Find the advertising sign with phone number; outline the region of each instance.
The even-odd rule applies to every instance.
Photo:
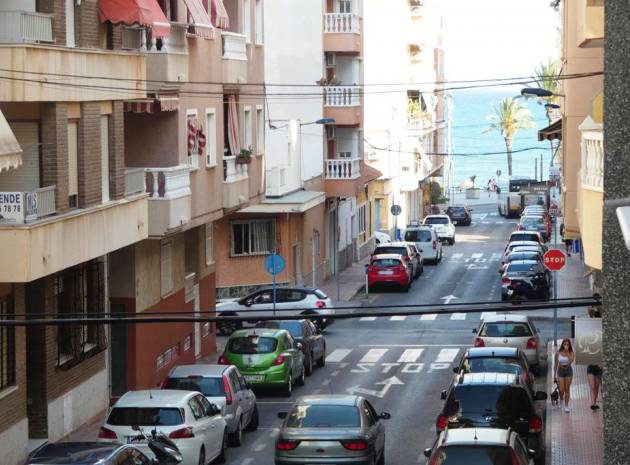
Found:
[[[0,223],[19,224],[24,223],[24,213],[23,192],[0,192]]]

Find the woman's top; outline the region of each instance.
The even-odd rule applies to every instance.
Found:
[[[570,363],[570,361],[569,356],[559,353],[558,357],[558,361],[559,365],[569,365]]]

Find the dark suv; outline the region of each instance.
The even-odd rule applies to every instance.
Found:
[[[506,373],[472,373],[458,376],[447,391],[442,391],[442,398],[445,402],[436,422],[437,433],[440,434],[444,429],[485,427],[506,429],[511,427],[519,434],[529,449],[534,450],[538,460],[544,460],[544,449],[545,439],[542,406],[536,405],[535,400],[545,400],[547,396],[546,392],[538,391],[533,397],[520,376]]]
[[[445,213],[449,216],[453,224],[457,225],[461,225],[470,226],[472,221],[472,210],[465,206],[451,206],[447,208]]]

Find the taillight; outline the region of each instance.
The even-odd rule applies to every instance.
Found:
[[[394,268],[397,272],[401,273],[405,273],[406,271],[406,267],[403,265],[399,265]]]
[[[542,432],[543,423],[541,418],[537,416],[534,416],[529,419],[529,433],[538,433]]]
[[[226,356],[225,355],[221,355],[218,360],[218,364],[223,365],[229,365],[229,362]]]
[[[368,273],[372,273],[375,272],[375,267],[371,265],[369,267],[368,265],[367,271]]]
[[[512,449],[510,449],[511,462],[509,463],[512,465],[520,465],[520,463],[514,450]]]
[[[361,440],[348,440],[346,441],[340,441],[344,448],[351,451],[362,451],[367,449],[367,444],[365,441]]]
[[[529,338],[526,344],[526,349],[535,349],[537,346],[537,342],[535,338],[536,337],[532,337],[530,338]]]
[[[107,439],[118,440],[117,436],[115,432],[105,427],[101,427],[98,434],[98,438],[101,439]]]
[[[277,366],[282,365],[284,364],[286,359],[284,355],[279,355],[274,359],[272,364]]]
[[[160,389],[166,389],[169,381],[169,377],[166,377],[162,382],[160,385]]]
[[[276,450],[287,451],[296,449],[300,442],[301,441],[294,440],[278,439],[276,442]]]
[[[482,338],[477,337],[476,339],[475,337],[474,346],[477,347],[484,347],[485,345],[485,344]]]
[[[434,451],[432,455],[430,460],[429,465],[438,465],[442,462],[443,458],[443,455],[440,448],[439,448],[435,451]]]
[[[448,417],[447,417],[443,415],[439,415],[437,419],[436,424],[436,428],[438,432],[443,430],[447,428],[449,423]]]
[[[432,246],[433,244],[433,249],[436,250],[437,248],[437,241],[434,240]]]
[[[180,439],[193,438],[194,436],[192,427],[185,427],[187,428],[182,428],[174,431],[169,434],[169,438],[172,439]]]
[[[319,300],[317,301],[316,302],[316,307],[320,309],[327,307],[325,301]]]
[[[224,375],[222,379],[223,379],[223,384],[225,393],[226,401],[226,405],[231,405],[233,401],[232,393],[230,385],[227,376]]]
[[[511,282],[510,278],[506,276],[503,276],[501,280],[502,283],[505,284],[510,284]]]

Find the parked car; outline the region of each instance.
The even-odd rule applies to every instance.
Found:
[[[281,388],[285,396],[290,396],[294,385],[303,386],[305,382],[304,354],[301,350],[302,346],[296,342],[287,330],[281,329],[254,329],[235,331],[227,341],[224,352],[219,358],[218,363],[224,365],[235,365],[243,375],[246,381],[256,387]]]
[[[440,240],[442,241],[446,241],[452,246],[455,242],[455,227],[451,221],[450,217],[446,215],[429,215],[425,217],[423,224],[425,225],[429,225],[435,229]]]
[[[370,290],[379,285],[393,285],[398,286],[406,292],[409,290],[412,280],[412,266],[406,264],[402,256],[397,254],[381,254],[372,256],[367,269],[368,289]]]
[[[227,427],[219,407],[212,404],[199,392],[176,390],[142,390],[127,392],[115,403],[99,433],[99,440],[106,442],[117,442],[128,443],[138,435],[134,428],[138,426],[147,430],[155,429],[169,437],[178,447],[183,458],[182,465],[196,465],[214,460],[224,461],[227,444]],[[147,444],[138,444],[137,446],[145,455],[150,455]]]
[[[445,214],[449,216],[451,220],[454,225],[463,226],[470,226],[472,222],[472,210],[466,206],[462,205],[455,205],[447,207]]]
[[[428,459],[428,464],[451,465],[533,465],[532,455],[516,432],[511,428],[506,429],[494,428],[462,428],[460,429],[447,429],[440,434],[433,448],[425,449],[424,454]]]
[[[289,320],[269,321],[261,322],[257,327],[284,329],[288,331],[297,343],[302,344],[302,351],[304,355],[305,374],[308,376],[312,375],[314,365],[321,367],[325,366],[326,350],[326,343],[325,338],[321,332],[310,320],[305,319],[303,320]]]
[[[507,244],[505,248],[504,254],[505,258],[506,256],[513,251],[519,251],[526,250],[523,248],[527,248],[529,250],[536,250],[540,251],[543,256],[546,250],[539,242],[533,241],[512,241]]]
[[[285,419],[275,444],[275,465],[312,464],[332,463],[375,465],[385,463],[385,427],[382,421],[390,418],[389,413],[384,412],[378,413],[370,403],[363,397],[348,395],[320,395],[302,397],[296,401],[290,412],[279,412],[278,417]]]
[[[391,236],[388,234],[384,232],[380,231],[375,231],[374,236],[375,234],[375,238],[376,244],[384,243],[388,243],[391,242]]]
[[[320,289],[305,287],[277,287],[276,292],[276,309],[283,315],[334,315],[335,311],[331,299]],[[258,316],[273,316],[273,289],[269,287],[264,287],[240,299],[221,302],[216,305],[217,316],[242,316],[251,317],[250,323],[255,324]],[[222,321],[217,324],[218,332],[223,335],[229,335],[234,331],[243,327],[242,321]],[[322,329],[335,321],[331,319],[325,318],[321,319],[313,319],[314,323]]]
[[[415,244],[414,242],[408,242],[408,244],[412,250],[414,257],[416,261],[416,275],[413,277],[416,278],[423,274],[424,270],[424,258],[421,252]]]
[[[497,372],[504,373],[511,373],[521,376],[526,383],[532,395],[534,395],[535,385],[535,378],[530,369],[530,366],[524,353],[520,348],[500,346],[502,347],[474,347],[466,349],[458,365],[453,368],[453,372],[457,375],[461,375],[469,373]]]
[[[154,465],[151,459],[136,447],[131,445],[111,444],[107,444],[100,442],[61,442],[59,443],[48,443],[34,451],[28,458],[27,465],[44,465],[49,464],[62,465]],[[76,461],[78,457],[80,461]]]
[[[403,236],[405,241],[410,243],[414,243],[422,255],[423,259],[423,262],[430,261],[435,264],[439,263],[442,258],[442,244],[435,229],[429,226],[407,226]]]
[[[551,274],[545,267],[542,262],[535,260],[516,260],[509,263],[505,269],[501,277],[502,289],[502,300],[518,300],[541,299],[549,299],[551,296]]]
[[[545,221],[544,217],[541,215],[539,216],[534,215],[530,216],[521,216],[518,227],[518,230],[523,231],[535,231],[539,232],[544,242],[546,242],[549,240],[551,232],[551,225]]]
[[[372,257],[384,254],[396,254],[401,256],[406,264],[406,265],[410,267],[410,272],[412,280],[415,275],[416,277],[417,269],[420,265],[419,260],[414,251],[408,243],[404,242],[392,242],[385,244],[381,244],[376,247],[372,254]]]
[[[538,330],[528,316],[510,313],[489,313],[483,313],[477,328],[473,329],[474,337],[473,343],[474,347],[513,347],[520,348],[525,355],[530,366],[536,374],[540,373],[541,367],[546,366],[546,348],[541,347],[539,334]]]
[[[514,261],[537,261],[543,264],[543,255],[541,251],[537,248],[529,250],[517,250],[521,248],[515,248],[518,249],[511,252],[503,259],[501,268],[499,271],[499,273],[503,274],[508,264]]]
[[[247,382],[235,366],[203,364],[175,366],[161,385],[162,389],[170,389],[194,391],[200,392],[213,404],[218,406],[221,410],[227,426],[229,444],[237,447],[241,444],[243,430],[253,431],[257,429],[259,420],[256,397]]]
[[[544,246],[544,242],[539,232],[535,231],[521,231],[517,230],[512,232],[508,240],[508,244],[519,241],[529,241],[538,242],[546,252],[546,247]]]
[[[438,435],[446,429],[467,428],[479,431],[485,428],[515,429],[529,449],[533,449],[538,460],[544,461],[545,440],[543,416],[545,406],[537,405],[534,401],[545,400],[547,396],[546,392],[538,391],[533,395],[519,376],[506,373],[472,373],[462,375],[455,380],[446,391],[442,391],[443,407],[436,420],[436,427]],[[466,464],[472,463],[466,460]]]

